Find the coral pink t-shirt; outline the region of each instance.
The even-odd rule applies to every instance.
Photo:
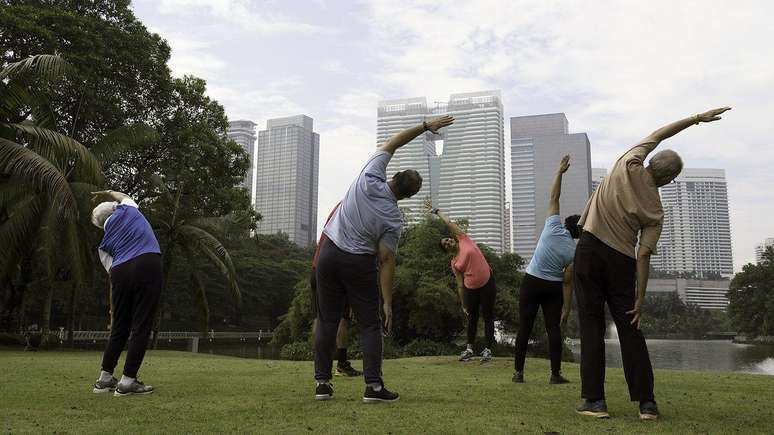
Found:
[[[454,271],[463,274],[464,279],[463,282],[466,289],[478,289],[482,287],[489,281],[491,270],[484,256],[476,243],[465,234],[462,234],[457,237],[459,245],[459,252],[451,261],[451,266]]]

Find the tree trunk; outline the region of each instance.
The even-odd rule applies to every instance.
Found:
[[[46,299],[43,308],[41,327],[44,334],[48,334],[50,327],[51,315],[51,311],[53,299],[55,282],[49,282]]]
[[[67,340],[68,346],[72,348],[74,343],[74,339],[75,315],[75,308],[77,297],[78,284],[73,280],[69,283],[70,285],[70,293],[68,314],[67,325],[68,333]]]

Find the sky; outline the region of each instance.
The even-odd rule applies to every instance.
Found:
[[[194,75],[207,80],[209,95],[223,105],[230,120],[250,119],[264,130],[266,119],[303,113],[313,118],[315,131],[320,133],[319,230],[328,212],[340,199],[376,145],[376,111],[378,100],[424,96],[430,101],[446,101],[451,93],[501,89],[506,121],[506,151],[510,142],[507,119],[513,116],[565,112],[572,132],[586,132],[592,145],[592,166],[608,168],[626,148],[662,125],[715,107],[732,106],[721,121],[694,126],[661,145],[680,152],[687,168],[725,168],[728,185],[735,271],[754,259],[754,245],[774,235],[774,119],[774,57],[770,46],[774,38],[774,1],[652,1],[648,2],[578,1],[462,1],[344,0],[267,1],[233,0],[133,0],[132,9],[149,30],[162,36],[172,48],[170,66],[174,76]]]

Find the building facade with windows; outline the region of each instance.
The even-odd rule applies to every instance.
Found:
[[[316,242],[317,230],[319,157],[319,135],[313,131],[313,119],[305,115],[268,119],[266,129],[259,132],[256,153],[256,171],[255,208],[263,218],[258,224],[257,232],[261,234],[286,233],[291,241],[302,247],[311,246]]]
[[[582,214],[591,192],[591,173],[590,144],[586,133],[568,133],[568,118],[562,113],[546,114],[515,117],[510,118],[511,140],[512,203],[512,226],[513,250],[528,262],[531,258],[545,223],[547,207],[553,182],[562,157],[567,154],[571,155],[570,169],[564,174],[560,202],[560,211],[562,219],[573,214]]]
[[[423,187],[417,195],[400,203],[408,220],[412,221],[421,216],[423,202],[427,199],[432,199],[435,206],[442,209],[453,219],[464,218],[469,221],[468,233],[477,242],[485,244],[497,252],[503,252],[507,249],[505,217],[505,173],[503,108],[499,90],[459,94],[452,94],[447,102],[440,102],[429,105],[425,97],[381,101],[377,111],[377,146],[399,131],[420,124],[424,121],[446,114],[455,117],[455,123],[437,134],[425,132],[397,152],[388,166],[388,178],[396,172],[407,169],[416,169],[423,177]],[[442,142],[442,151],[437,149]]]
[[[251,199],[253,199],[253,180],[255,172],[254,158],[255,144],[256,139],[255,130],[256,124],[248,120],[238,120],[229,122],[227,133],[228,138],[241,145],[248,155],[250,164],[249,168],[241,185],[248,190]]]
[[[661,272],[680,273],[690,273],[699,278],[730,277],[733,273],[733,263],[727,187],[724,169],[685,168],[673,182],[660,188],[664,213],[664,223],[656,254],[651,259],[653,267]]]

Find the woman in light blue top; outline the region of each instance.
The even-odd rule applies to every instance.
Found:
[[[572,293],[572,265],[575,249],[575,240],[579,238],[580,229],[577,225],[580,215],[569,216],[562,227],[559,214],[562,176],[570,167],[569,161],[570,157],[566,155],[562,159],[553,184],[545,225],[532,258],[527,268],[520,290],[520,326],[515,345],[515,371],[513,381],[519,383],[524,382],[523,372],[527,345],[538,309],[542,307],[548,339],[552,373],[549,383],[558,384],[569,382],[561,375],[561,325],[565,323],[569,315]]]

